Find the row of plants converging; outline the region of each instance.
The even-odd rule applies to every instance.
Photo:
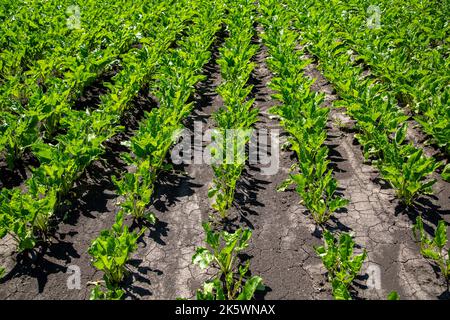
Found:
[[[209,217],[211,221],[202,224],[206,234],[205,241],[209,247],[198,247],[192,261],[203,269],[213,266],[217,271],[212,278],[205,282],[202,289],[197,291],[197,300],[249,300],[253,298],[256,291],[264,289],[262,278],[256,275],[249,276],[250,260],[240,262],[238,255],[249,246],[252,231],[247,228],[239,228],[232,233],[222,230],[223,226],[229,215],[229,210],[234,202],[236,186],[244,168],[247,160],[245,149],[251,137],[253,124],[257,121],[258,112],[257,108],[252,108],[254,100],[248,97],[253,87],[247,84],[255,65],[251,60],[258,50],[258,46],[253,44],[255,7],[252,0],[226,0],[227,16],[225,20],[227,37],[219,50],[220,54],[217,63],[220,68],[222,80],[216,90],[222,100],[223,106],[212,115],[216,126],[212,136],[214,147],[210,149],[214,176],[208,195],[212,202],[211,206],[215,212]]]
[[[334,85],[342,99],[334,103],[334,107],[345,107],[347,112],[356,122],[356,127],[359,131],[356,137],[362,146],[365,159],[370,160],[379,168],[382,178],[389,182],[396,191],[400,200],[409,206],[414,204],[415,199],[423,194],[432,193],[432,187],[436,180],[429,178],[442,163],[438,162],[433,158],[424,156],[422,149],[415,147],[411,142],[407,143],[406,138],[408,125],[405,121],[409,119],[398,106],[395,93],[390,90],[386,84],[369,75],[365,75],[363,66],[349,54],[348,48],[340,38],[341,34],[335,32],[330,21],[334,19],[336,12],[331,9],[330,13],[315,1],[304,2],[300,7],[297,2],[292,0],[286,0],[285,3],[290,11],[294,13],[294,25],[304,38],[304,44],[308,51],[319,59],[319,65],[325,76]],[[429,239],[424,231],[422,217],[418,215],[414,230],[420,243],[422,255],[437,265],[446,281],[448,290],[450,270],[450,251],[445,248],[447,241],[445,221],[441,220],[438,224],[433,238]],[[446,178],[445,171],[442,177]]]
[[[309,79],[304,75],[303,70],[312,61],[304,58],[302,51],[297,49],[299,42],[298,33],[292,29],[293,14],[284,7],[278,0],[264,0],[259,2],[261,16],[259,21],[264,30],[261,34],[262,41],[268,49],[267,65],[274,75],[269,85],[276,93],[272,96],[282,104],[269,110],[273,114],[281,118],[281,125],[289,134],[289,148],[294,151],[299,162],[292,167],[293,174],[279,187],[279,191],[283,191],[292,184],[296,184],[296,190],[301,199],[301,203],[307,208],[315,223],[323,228],[324,246],[314,248],[328,272],[328,279],[331,283],[333,298],[338,299],[351,299],[349,288],[352,282],[360,271],[367,254],[365,250],[359,254],[353,254],[355,243],[349,234],[343,233],[339,235],[339,240],[327,229],[326,224],[334,212],[345,207],[349,201],[336,194],[337,183],[329,166],[328,149],[324,144],[327,137],[326,128],[330,109],[323,106],[324,95],[312,91],[311,86],[314,81]]]
[[[234,36],[245,34],[236,28],[242,25],[237,23],[248,19],[250,23],[243,24],[250,31],[252,8],[246,0],[227,5],[227,19],[223,18],[225,7],[221,1],[215,3],[206,1],[196,1],[198,15],[194,19],[187,36],[178,42],[179,47],[173,50],[164,57],[153,93],[159,99],[159,107],[148,112],[137,133],[127,144],[132,152],[122,157],[134,168],[133,173],[127,173],[120,179],[113,177],[119,193],[123,198],[120,204],[121,209],[111,230],[104,231],[92,244],[88,252],[93,256],[93,265],[104,272],[103,280],[106,291],[97,283],[91,294],[91,299],[122,299],[125,292],[121,285],[126,272],[126,264],[136,247],[137,239],[144,233],[145,227],[138,233],[130,233],[127,226],[123,225],[124,214],[130,214],[142,225],[155,222],[156,216],[146,210],[151,201],[155,182],[159,172],[170,167],[164,161],[169,150],[182,126],[182,121],[190,112],[193,104],[187,102],[193,92],[195,84],[205,78],[201,74],[202,68],[211,56],[209,49],[223,20],[227,23],[230,36],[221,50],[222,69],[230,68],[232,64],[228,65],[224,59],[225,55],[235,63],[245,51],[237,51],[235,46],[243,43],[230,40]],[[262,279],[256,275],[248,279],[249,262],[243,265],[239,264],[237,255],[248,246],[252,231],[239,229],[233,233],[215,230],[209,222],[203,224],[206,235],[206,241],[210,248],[199,247],[191,260],[203,269],[214,265],[218,270],[215,276],[204,284],[203,288],[197,291],[197,300],[251,299],[257,289],[261,289]],[[236,78],[225,78],[232,84],[239,76],[235,74]],[[240,68],[249,61],[244,60],[236,66]],[[244,86],[251,71],[249,70],[245,81],[239,83]],[[251,41],[251,33],[247,32],[247,40]],[[223,91],[225,85],[217,90]]]
[[[149,76],[153,73],[162,53],[167,50],[182,30],[186,28],[186,22],[190,19],[192,12],[182,7],[186,2],[177,2],[177,5],[169,5],[165,13],[157,16],[152,23],[154,26],[151,37],[147,40],[151,45],[143,43],[141,48],[132,50],[123,57],[122,69],[113,79],[114,84],[109,85],[109,92],[101,98],[101,104],[96,110],[74,111],[67,114],[62,120],[66,133],[57,137],[55,145],[46,144],[41,140],[37,141],[32,147],[41,165],[33,171],[32,177],[26,181],[26,191],[17,188],[0,190],[0,238],[8,234],[17,241],[19,251],[33,249],[40,240],[46,240],[56,211],[60,206],[76,180],[84,172],[85,168],[100,156],[104,151],[104,143],[123,128],[119,126],[121,116],[128,106],[130,102],[148,80]]]
[[[165,4],[159,0],[154,0],[150,3],[139,2],[126,11],[118,10],[124,3],[119,2],[105,10],[88,10],[89,14],[83,14],[87,17],[83,29],[72,29],[62,28],[60,32],[69,33],[66,41],[56,43],[52,53],[42,59],[36,60],[29,64],[25,72],[18,72],[7,77],[1,88],[0,93],[3,105],[0,111],[1,118],[0,127],[0,154],[4,155],[8,166],[12,169],[25,153],[40,137],[54,142],[56,133],[66,130],[63,122],[66,114],[71,112],[72,107],[88,86],[120,62],[121,55],[129,51],[133,45],[138,44],[149,43],[155,27],[154,18],[159,16],[170,4]],[[151,13],[147,13],[149,4],[155,10]],[[97,21],[99,12],[102,12],[103,18]]]
[[[414,202],[420,195],[433,193],[432,186],[437,181],[430,176],[443,164],[430,157],[424,156],[423,150],[414,146],[412,142],[407,142],[408,118],[398,106],[396,98],[386,85],[369,75],[364,75],[364,68],[348,54],[348,49],[343,42],[339,40],[330,25],[328,15],[310,3],[298,7],[295,1],[285,1],[295,13],[295,25],[303,37],[308,50],[320,60],[320,67],[326,78],[333,83],[342,99],[334,103],[334,107],[345,107],[347,114],[356,121],[357,139],[362,146],[365,159],[370,161],[378,168],[383,179],[387,181],[395,190],[399,199],[407,206],[413,206]]]
[[[122,285],[126,272],[126,264],[137,247],[136,243],[138,239],[145,231],[145,225],[152,224],[156,221],[155,215],[147,210],[152,198],[156,180],[161,170],[169,170],[171,166],[165,160],[170,147],[176,142],[179,134],[183,127],[182,122],[191,111],[193,103],[188,101],[195,90],[194,86],[205,78],[201,73],[204,65],[209,61],[211,54],[209,50],[221,26],[224,8],[220,2],[212,2],[204,0],[190,2],[189,6],[194,16],[185,36],[177,42],[178,47],[170,51],[163,56],[156,75],[152,93],[159,100],[159,107],[146,112],[137,132],[130,140],[124,143],[130,148],[130,153],[123,154],[122,158],[133,168],[131,172],[127,172],[120,178],[112,176],[112,179],[117,188],[117,193],[123,198],[119,203],[120,209],[115,223],[110,231],[103,231],[99,237],[94,240],[89,250],[89,254],[93,257],[93,266],[105,273],[103,279],[106,292],[98,283],[92,291],[91,299],[123,299],[125,291]],[[124,214],[131,215],[140,227],[140,233],[129,232],[128,227],[123,225]]]
[[[235,5],[231,6],[226,21],[228,36],[220,50],[220,56],[217,62],[220,67],[222,82],[218,87],[217,92],[223,100],[223,107],[213,114],[216,128],[212,136],[215,146],[211,149],[212,165],[215,176],[208,194],[212,201],[212,208],[219,213],[221,218],[226,218],[234,200],[236,185],[245,166],[246,160],[245,147],[250,139],[253,125],[257,120],[258,112],[257,108],[252,108],[254,100],[247,98],[254,86],[246,85],[256,64],[251,61],[259,47],[251,42],[254,34],[253,22],[254,8],[250,1],[238,1]]]
[[[447,36],[449,28],[447,19],[450,8],[448,4],[434,6],[430,4],[424,6],[422,2],[413,0],[408,1],[388,0],[381,1],[375,6],[364,0],[318,3],[304,3],[308,10],[319,11],[322,18],[328,20],[330,31],[336,34],[343,46],[347,49],[353,60],[370,67],[370,73],[386,86],[384,90],[390,91],[400,105],[404,105],[407,113],[412,113],[424,132],[431,137],[431,142],[441,148],[444,153],[450,155],[450,110],[449,61],[448,56],[450,52],[449,40]],[[443,180],[450,181],[450,163],[442,171]]]
[[[449,57],[450,50],[448,34],[449,30],[448,17],[450,10],[450,4],[437,1],[430,1],[425,5],[422,1],[412,0],[407,1],[395,0],[386,0],[378,1],[375,5],[367,0],[352,0],[315,3],[310,1],[303,4],[311,9],[319,11],[321,16],[330,24],[330,29],[351,52],[355,60],[361,61],[369,67],[372,74],[386,84],[401,104],[405,106],[416,115],[415,119],[419,122],[422,128],[443,151],[450,155],[450,114]]]

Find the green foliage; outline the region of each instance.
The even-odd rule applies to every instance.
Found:
[[[34,137],[31,148],[42,165],[33,170],[33,176],[25,182],[29,190],[21,195],[19,191],[13,191],[14,201],[2,202],[2,212],[8,213],[4,216],[0,215],[3,225],[1,230],[2,236],[7,232],[12,234],[19,233],[16,237],[21,250],[33,248],[43,235],[42,229],[48,230],[48,222],[54,211],[64,200],[69,191],[88,165],[99,158],[104,151],[103,144],[123,128],[119,125],[122,114],[127,108],[154,71],[154,67],[161,59],[162,53],[166,51],[181,32],[194,13],[188,4],[189,0],[183,0],[174,5],[168,3],[156,5],[152,14],[145,14],[145,19],[138,13],[132,18],[140,20],[144,29],[139,40],[139,48],[134,48],[121,55],[121,69],[112,79],[111,83],[105,84],[109,92],[101,96],[101,103],[95,110],[77,111],[64,108],[59,111],[65,115],[57,121],[63,132],[52,137],[53,143],[44,143],[49,136]],[[131,32],[135,37],[134,28],[114,29],[114,37],[121,38],[120,50],[126,50],[132,45],[122,32]],[[81,75],[81,71],[74,67],[69,69],[76,73],[75,82],[87,84],[90,80],[89,74]],[[46,108],[52,113],[53,107],[60,108],[54,101],[45,106],[40,104],[40,98],[32,97],[29,102],[38,107]],[[104,51],[99,51],[94,56],[93,64],[100,68],[105,62],[101,56]],[[81,46],[80,59],[85,56],[86,45],[81,42],[77,47]],[[0,134],[5,132],[6,125],[0,121]],[[49,89],[49,97],[55,98],[59,94]],[[39,119],[40,115],[32,108],[27,110]],[[58,85],[60,80],[54,80],[56,86],[60,86],[62,90],[68,90],[66,86]],[[43,61],[39,64],[46,71],[49,67]],[[20,210],[27,202],[31,203],[21,214]],[[98,35],[103,46],[107,46],[100,34]],[[30,82],[41,82],[33,76]],[[44,118],[40,118],[39,124],[45,123]],[[4,136],[0,135],[0,142],[5,141]],[[51,74],[51,78],[58,78],[56,74]],[[146,7],[155,3],[141,4]],[[67,96],[62,95],[64,103]],[[120,18],[117,23],[122,23]],[[72,77],[66,72],[67,77]],[[167,14],[161,15],[161,11]],[[17,109],[18,113],[23,109]]]
[[[12,169],[14,164],[33,143],[41,138],[52,139],[64,125],[65,117],[75,111],[70,108],[80,98],[87,87],[98,77],[109,71],[113,64],[117,64],[119,56],[130,50],[131,46],[139,43],[138,33],[148,35],[160,12],[166,9],[155,0],[127,5],[127,10],[117,10],[126,4],[126,0],[121,0],[112,4],[105,2],[98,5],[93,1],[87,1],[82,4],[80,10],[84,10],[80,24],[81,29],[71,29],[66,21],[67,19],[61,7],[67,8],[74,3],[67,2],[60,7],[46,10],[45,7],[52,7],[54,3],[39,4],[39,8],[35,7],[36,3],[23,5],[13,16],[9,25],[16,32],[0,36],[6,47],[1,56],[0,70],[2,86],[0,97],[5,106],[2,110],[2,122],[0,126],[7,125],[7,130],[0,129],[0,151],[5,151],[8,164]],[[143,15],[129,13],[134,11],[141,12],[148,5],[153,6],[154,12]],[[31,21],[38,21],[39,29],[29,30]],[[124,17],[134,28],[122,28]],[[50,32],[46,33],[42,30],[50,27]],[[46,11],[46,15],[38,14],[42,10]],[[100,13],[102,18],[98,19]]]
[[[392,291],[392,293],[391,291],[387,297],[387,300],[400,300],[400,296],[399,295],[396,291]]]
[[[10,234],[17,243],[19,251],[33,249],[39,239],[46,236],[49,231],[51,218],[52,218],[56,201],[56,194],[54,190],[49,190],[46,197],[42,198],[38,190],[33,193],[27,193],[23,194],[19,189],[2,189],[0,193],[0,238],[3,238],[6,234]]]
[[[437,227],[435,231],[434,238],[429,238],[425,232],[423,223],[422,219],[419,215],[416,220],[416,223],[413,228],[414,234],[416,238],[420,243],[420,252],[425,258],[429,259],[438,265],[443,276],[447,282],[447,285],[450,280],[450,248],[446,249],[445,247],[447,243],[447,229],[446,224],[444,220],[440,220]]]
[[[134,173],[126,173],[122,179],[111,177],[117,188],[118,194],[124,196],[124,200],[119,203],[122,208],[127,214],[131,214],[136,219],[144,219],[151,223],[155,222],[154,214],[146,213],[146,208],[150,203],[154,188],[154,184],[163,165],[169,149],[176,140],[180,126],[169,122],[167,118],[167,111],[160,109],[153,109],[151,113],[146,113],[146,118],[140,125],[138,133],[130,140],[129,144],[132,154],[123,154],[124,160],[130,165],[136,168]]]
[[[155,183],[160,171],[170,169],[170,165],[165,163],[166,157],[171,147],[177,140],[183,128],[182,122],[191,111],[193,103],[188,101],[194,91],[194,86],[205,78],[201,74],[203,66],[210,58],[209,48],[219,27],[222,18],[221,14],[223,9],[219,3],[203,2],[197,3],[200,7],[192,19],[193,23],[187,29],[185,36],[178,40],[179,47],[170,51],[162,57],[159,73],[155,76],[156,80],[152,89],[159,102],[159,108],[155,108],[145,114],[144,120],[139,124],[139,128],[134,137],[129,141],[122,143],[131,149],[129,153],[123,153],[122,158],[133,168],[131,172],[125,173],[122,179],[112,177],[118,193],[125,198],[119,204],[124,211],[137,219],[144,219],[153,224],[156,218],[153,213],[146,213],[146,208],[151,202]]]
[[[390,14],[403,16],[405,5],[393,6],[383,1],[379,4],[383,9],[383,27],[372,29],[367,24],[367,13],[363,4],[366,0],[356,0],[349,3],[340,1],[320,2],[309,0],[301,5],[292,0],[285,0],[287,11],[294,16],[293,24],[300,33],[307,50],[319,59],[319,66],[326,78],[332,82],[342,100],[336,101],[333,105],[345,108],[347,113],[356,121],[355,126],[358,131],[355,136],[362,147],[365,158],[377,165],[383,178],[396,190],[398,198],[408,206],[412,206],[419,195],[433,193],[431,188],[435,181],[429,178],[441,164],[431,157],[424,156],[422,151],[406,141],[407,126],[408,117],[400,105],[412,108],[419,105],[430,113],[430,117],[419,117],[418,121],[427,122],[431,126],[437,125],[436,119],[444,119],[436,130],[442,133],[441,137],[433,136],[444,148],[448,141],[446,124],[449,120],[447,109],[448,92],[438,81],[433,85],[426,85],[420,79],[424,76],[429,80],[433,70],[442,70],[441,65],[445,64],[436,53],[423,55],[426,66],[414,55],[417,51],[404,51],[410,42],[405,42],[403,37],[412,37],[416,42],[410,46],[421,46],[420,53],[434,51],[427,46],[421,47],[426,38],[415,38],[416,32],[411,33],[409,23],[399,23]],[[407,12],[421,20],[423,10],[407,6]],[[440,110],[440,116],[431,116],[431,110]],[[439,75],[441,82],[449,76]],[[441,13],[433,12],[433,14],[442,18]],[[402,37],[397,33],[401,29]],[[422,89],[424,94],[419,94]]]
[[[265,29],[261,36],[269,52],[268,64],[274,75],[269,86],[277,92],[272,96],[281,102],[281,106],[271,107],[270,112],[280,117],[282,126],[289,134],[289,148],[296,153],[299,163],[294,167],[300,171],[296,174],[292,174],[277,190],[285,190],[290,184],[295,184],[297,192],[302,200],[302,204],[307,207],[316,223],[320,225],[325,224],[334,212],[348,204],[348,200],[336,195],[337,182],[332,176],[332,170],[328,169],[328,149],[324,144],[327,137],[326,128],[330,109],[323,106],[325,95],[312,92],[311,87],[314,81],[307,78],[303,73],[304,69],[311,61],[302,57],[302,51],[297,49],[299,39],[297,33],[290,28],[292,16],[283,6],[271,0],[260,2],[260,7],[262,14],[260,20]]]
[[[365,249],[361,254],[354,255],[353,252],[355,243],[350,235],[345,233],[340,234],[338,242],[334,237],[327,229],[323,234],[324,240],[324,246],[316,247],[315,249],[316,253],[321,259],[328,272],[328,278],[332,286],[333,297],[337,300],[350,300],[351,296],[348,289],[351,284],[360,271],[363,263],[367,256]]]
[[[121,288],[115,287],[111,285],[107,284],[106,285],[106,290],[103,290],[101,286],[100,285],[96,285],[92,290],[90,296],[90,300],[122,300],[124,297],[125,291]]]
[[[442,173],[442,177],[445,181],[450,182],[450,164],[447,164],[444,169]]]
[[[242,173],[246,162],[245,147],[251,137],[251,128],[257,120],[258,110],[253,108],[254,100],[247,97],[254,87],[246,85],[256,64],[250,60],[258,52],[258,46],[251,43],[254,34],[253,21],[253,4],[247,0],[240,0],[228,4],[228,14],[225,21],[229,35],[220,49],[220,56],[217,62],[220,68],[223,81],[216,90],[223,100],[223,107],[214,113],[213,117],[218,128],[213,136],[214,145],[211,149],[213,171],[215,176],[207,196],[213,200],[212,208],[219,213],[221,218],[226,218],[234,200],[236,185]]]
[[[116,221],[110,230],[104,230],[92,243],[88,251],[92,258],[92,265],[97,269],[104,273],[103,277],[107,290],[105,294],[97,285],[92,292],[91,298],[101,298],[99,299],[111,298],[118,299],[122,297],[121,290],[119,287],[125,276],[126,270],[126,264],[130,258],[132,253],[137,249],[137,241],[147,229],[143,229],[138,233],[130,232],[127,226],[123,224],[124,218],[124,213],[120,210],[116,217]]]
[[[383,178],[389,182],[396,191],[399,198],[407,205],[411,205],[417,196],[423,194],[432,194],[432,186],[436,181],[435,179],[429,180],[424,180],[430,175],[442,164],[437,162],[432,158],[427,158],[421,149],[418,150],[411,146],[399,146],[395,144],[386,144],[384,161],[379,161],[378,165]],[[407,158],[403,155],[407,153]]]
[[[192,259],[193,263],[198,265],[203,269],[207,268],[211,265],[218,268],[218,272],[212,280],[205,283],[203,289],[197,291],[197,300],[251,300],[256,290],[263,288],[262,279],[258,276],[253,276],[248,278],[247,274],[249,269],[249,261],[242,265],[238,262],[238,254],[248,247],[248,243],[252,234],[249,229],[238,229],[233,233],[229,233],[225,231],[217,232],[211,229],[211,225],[204,222],[203,227],[206,233],[206,242],[210,248],[202,247],[198,247]]]

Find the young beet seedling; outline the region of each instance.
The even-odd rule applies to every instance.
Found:
[[[324,246],[315,247],[316,254],[321,258],[324,265],[328,272],[328,278],[332,286],[332,294],[336,300],[351,300],[351,296],[349,291],[349,287],[354,279],[358,274],[367,255],[365,249],[362,254],[354,255],[353,254],[355,243],[350,235],[346,233],[341,234],[338,242],[331,233],[327,229],[324,233]]]
[[[245,230],[239,229],[233,233],[229,233],[225,231],[220,232],[212,231],[210,223],[204,223],[203,227],[206,233],[206,242],[211,248],[198,247],[192,259],[193,264],[197,264],[204,270],[212,264],[220,270],[212,280],[205,283],[202,290],[197,290],[197,300],[249,300],[253,298],[255,291],[263,289],[262,278],[258,276],[253,276],[248,278],[247,274],[249,269],[249,261],[243,265],[239,264],[237,257],[238,254],[247,247],[251,236],[251,231],[248,229]]]
[[[387,300],[400,300],[400,296],[399,295],[396,291],[393,291],[389,293],[387,297]]]
[[[432,260],[439,266],[440,270],[446,281],[447,286],[447,290],[449,290],[450,272],[450,249],[445,249],[447,241],[447,235],[446,224],[444,220],[440,220],[436,229],[435,234],[433,239],[430,239],[426,234],[423,223],[422,219],[419,215],[416,220],[416,223],[413,228],[414,234],[417,240],[417,234],[419,235],[420,247],[421,254],[426,258]]]
[[[126,264],[129,259],[132,252],[137,249],[137,241],[146,229],[142,229],[139,233],[129,232],[128,227],[123,225],[124,219],[124,212],[120,210],[116,217],[115,223],[110,230],[105,230],[101,232],[100,236],[93,241],[88,251],[92,258],[92,263],[95,268],[104,272],[103,280],[106,288],[106,292],[102,290],[98,283],[91,293],[91,300],[104,299],[112,300],[121,299],[124,294],[124,290],[119,287],[126,274]]]
[[[10,189],[12,190],[3,189],[0,193],[0,225],[0,239],[9,234],[17,243],[19,252],[27,250],[33,249],[39,241],[44,240],[45,242],[50,226],[50,221],[53,215],[56,201],[56,194],[53,189],[49,190],[46,197],[39,199],[39,193],[28,194],[24,194],[18,189]]]
[[[156,218],[154,214],[150,212],[146,212],[146,206],[150,203],[154,188],[154,182],[156,179],[156,172],[151,170],[150,171],[149,162],[150,161],[146,160],[140,163],[135,173],[126,173],[121,181],[114,176],[111,177],[113,182],[117,188],[117,192],[125,198],[120,204],[121,208],[127,213],[131,214],[134,219],[139,220],[143,219],[152,224],[156,223]]]

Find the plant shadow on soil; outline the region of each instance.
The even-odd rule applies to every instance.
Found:
[[[163,275],[163,271],[157,269],[153,269],[145,266],[140,266],[143,261],[142,259],[131,259],[128,263],[132,268],[128,269],[129,273],[124,282],[124,288],[126,292],[126,296],[130,297],[134,299],[138,299],[143,296],[151,296],[154,294],[149,290],[137,285],[137,283],[141,283],[151,285],[151,282],[148,276],[149,272],[159,276]]]
[[[143,88],[133,101],[130,109],[126,111],[121,124],[126,129],[105,143],[105,151],[101,158],[88,166],[83,174],[72,189],[61,206],[56,210],[54,219],[52,223],[54,226],[50,241],[40,244],[34,251],[17,254],[15,266],[0,282],[3,283],[10,279],[28,276],[37,280],[38,292],[42,293],[48,281],[49,275],[67,272],[67,264],[82,257],[74,245],[74,237],[83,237],[77,230],[84,227],[79,224],[81,215],[90,219],[98,219],[98,214],[105,214],[116,210],[107,204],[117,196],[112,192],[104,192],[115,189],[110,177],[126,171],[126,165],[120,158],[120,153],[128,151],[120,142],[130,138],[137,128],[140,120],[144,115],[144,111],[156,106],[154,100],[147,94],[148,88]],[[100,102],[100,98],[90,94],[86,101],[93,101]],[[87,88],[87,92],[102,94],[102,90],[94,88]],[[70,230],[66,232],[60,230],[63,225]],[[96,82],[92,86],[103,86],[100,82]],[[84,224],[88,220],[83,220]],[[96,212],[95,216],[92,212]]]
[[[68,264],[73,258],[80,258],[79,254],[74,249],[72,243],[58,240],[56,242],[46,243],[40,246],[39,250],[22,252],[17,254],[16,262],[12,270],[5,275],[0,281],[0,283],[4,283],[11,279],[26,276],[36,279],[38,287],[38,293],[42,293],[47,283],[49,275],[63,272],[63,273],[67,272],[67,266],[53,262],[44,257],[47,256]]]

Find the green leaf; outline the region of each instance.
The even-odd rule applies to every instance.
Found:
[[[292,185],[295,182],[291,179],[293,178],[287,178],[278,186],[277,187],[277,192],[282,192],[286,191],[288,187]]]
[[[156,222],[156,217],[154,213],[150,212],[144,215],[145,220],[149,222],[151,224],[155,224]]]
[[[450,163],[448,163],[445,167],[442,173],[442,177],[445,181],[450,182]]]
[[[436,246],[440,249],[443,249],[447,242],[447,230],[446,224],[444,220],[440,220],[436,229],[435,234],[434,242]]]
[[[332,291],[334,299],[339,300],[352,300],[349,292],[345,284],[341,282],[336,279],[332,283]]]
[[[405,140],[408,126],[407,125],[406,121],[396,132],[395,135],[395,139],[394,139],[396,144],[399,145]]]
[[[389,293],[387,297],[387,300],[400,300],[400,297],[396,291],[393,291]]]
[[[205,248],[200,247],[196,249],[196,253],[194,255],[192,259],[193,264],[198,264],[202,269],[206,269],[211,263],[214,259],[214,255]]]
[[[246,282],[243,288],[241,293],[238,295],[237,300],[251,300],[253,297],[256,290],[261,288],[262,282],[262,278],[258,276],[254,276],[249,279]]]
[[[208,191],[208,198],[210,198],[214,197],[215,194],[219,191],[218,189],[213,187],[214,188],[210,188]]]

